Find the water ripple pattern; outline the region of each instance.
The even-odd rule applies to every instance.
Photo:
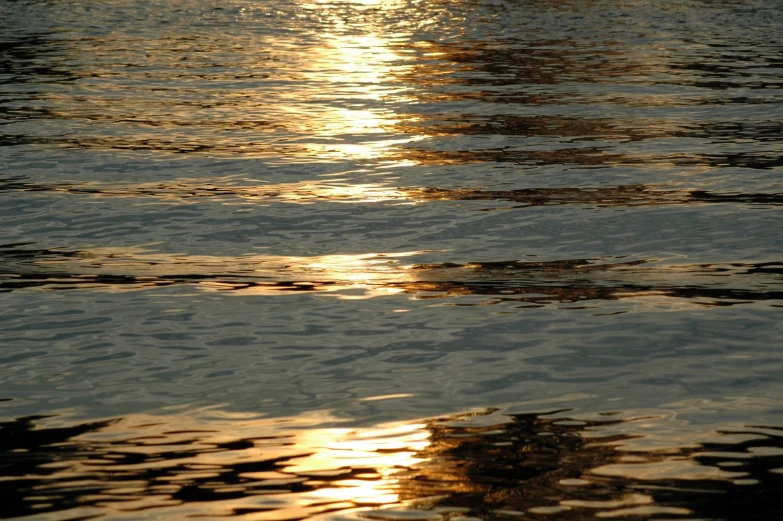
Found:
[[[294,0],[64,1],[20,0],[0,3],[0,482],[6,517],[144,519],[211,518],[448,521],[611,518],[765,520],[783,516],[772,491],[780,488],[783,368],[783,10],[778,0]],[[732,506],[717,509],[716,493]]]

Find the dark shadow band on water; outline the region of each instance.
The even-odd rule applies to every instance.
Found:
[[[58,417],[30,416],[0,423],[0,486],[4,518],[60,513],[63,519],[91,519],[114,514],[174,517],[238,517],[264,514],[266,519],[347,519],[455,521],[466,516],[488,520],[527,519],[582,520],[621,517],[652,519],[771,520],[783,515],[779,494],[783,483],[783,427],[747,426],[710,434],[709,441],[688,442],[679,447],[624,450],[625,444],[645,437],[635,428],[651,418],[616,419],[616,413],[604,413],[595,420],[573,420],[566,411],[505,415],[491,410],[383,428],[341,429],[301,426],[293,419],[190,420],[176,416],[141,416],[72,424]]]

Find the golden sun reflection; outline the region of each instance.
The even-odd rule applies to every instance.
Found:
[[[307,7],[313,8],[314,6],[325,7],[340,5],[365,6],[375,8],[388,8],[403,5],[404,0],[341,0],[337,1],[333,0],[315,0],[315,4],[311,1],[303,3]]]
[[[427,460],[415,455],[428,446],[430,434],[423,424],[404,424],[358,430],[340,429],[315,430],[303,432],[300,443],[318,451],[308,456],[292,460],[292,465],[285,467],[282,471],[299,475],[318,475],[328,469],[360,468],[369,470],[361,476],[369,479],[342,479],[332,482],[331,486],[319,489],[314,496],[330,500],[351,501],[359,505],[387,505],[400,502],[396,490],[399,481],[393,475]]]
[[[715,511],[743,496],[735,487],[767,484],[752,501],[775,501],[783,430],[775,427],[751,427],[738,424],[690,425],[686,433],[673,429],[677,414],[637,417],[638,411],[625,411],[626,420],[602,413],[580,420],[558,412],[509,415],[492,410],[467,412],[455,416],[351,427],[327,410],[273,418],[257,414],[226,412],[218,407],[195,410],[173,407],[162,412],[75,424],[64,410],[60,416],[21,418],[2,426],[14,428],[6,454],[33,460],[33,473],[0,478],[0,483],[24,497],[40,511],[57,512],[58,519],[109,516],[113,519],[136,520],[140,510],[154,509],[155,519],[181,519],[194,515],[210,518],[233,516],[244,520],[397,521],[467,521],[460,517],[477,515],[489,521],[571,511],[579,518],[613,518],[631,515],[688,514],[716,520]],[[705,501],[705,491],[712,497],[726,497],[726,502]]]
[[[231,290],[238,295],[280,295],[286,291],[313,290],[332,292],[350,288],[358,288],[364,290],[364,295],[344,296],[340,298],[367,298],[371,296],[404,293],[406,284],[417,283],[421,272],[403,261],[407,258],[429,252],[419,251],[384,253],[344,254],[311,256],[247,255],[230,258],[217,256],[151,253],[143,248],[130,248],[120,251],[104,248],[95,248],[81,255],[58,257],[37,261],[39,268],[46,267],[59,271],[78,272],[81,278],[98,278],[120,272],[133,272],[134,284],[142,285],[158,282],[165,285],[185,273],[199,272],[193,282],[204,291],[220,291]]]
[[[382,182],[370,183],[354,183],[349,181],[355,173],[347,173],[343,176],[323,181],[316,180],[286,183],[269,183],[259,180],[235,177],[222,180],[218,185],[208,180],[190,179],[179,179],[175,181],[153,182],[133,184],[109,184],[94,182],[63,184],[6,183],[4,189],[14,188],[25,190],[43,190],[96,197],[154,197],[159,200],[172,200],[185,204],[206,198],[216,199],[225,204],[254,203],[264,200],[302,204],[312,204],[316,202],[357,203],[388,201],[399,201],[404,204],[416,204],[423,199],[410,189],[396,188]]]
[[[253,254],[237,256],[202,255],[154,252],[155,244],[124,249],[100,248],[73,251],[52,249],[0,249],[0,255],[6,254],[7,274],[0,276],[0,289],[10,290],[38,287],[45,290],[84,288],[106,291],[131,291],[184,284],[207,292],[228,292],[236,296],[275,296],[306,292],[349,300],[401,294],[412,300],[470,298],[463,305],[518,304],[526,306],[565,305],[562,309],[582,309],[586,305],[612,306],[611,302],[622,301],[625,311],[673,311],[722,305],[777,302],[781,299],[776,292],[765,290],[764,284],[778,272],[780,262],[654,265],[651,258],[612,263],[609,259],[570,259],[540,262],[530,261],[472,262],[420,262],[430,255],[440,257],[449,250],[428,250],[300,256]],[[753,289],[735,290],[734,285],[753,283]]]
[[[175,499],[197,481],[202,491],[202,514],[221,516],[244,510],[247,519],[296,519],[332,511],[352,512],[402,504],[398,494],[399,484],[395,474],[426,461],[419,453],[429,445],[430,431],[421,423],[384,424],[366,428],[321,428],[326,424],[339,424],[340,420],[325,411],[287,418],[264,418],[253,415],[207,410],[191,414],[152,415],[142,414],[107,423],[99,430],[74,438],[75,443],[88,443],[106,452],[103,456],[67,461],[52,467],[51,479],[57,480],[79,475],[92,475],[102,467],[101,458],[110,464],[115,475],[148,475],[156,477],[148,484],[142,480],[115,486],[108,482],[104,491],[86,498],[121,519],[139,508],[156,508],[160,515],[177,515],[182,505]]]
[[[399,2],[384,0],[359,0],[337,3],[327,0],[304,3],[306,9],[317,12],[323,24],[331,29],[315,35],[322,44],[313,48],[305,73],[311,85],[324,86],[324,90],[311,93],[311,99],[320,103],[318,113],[299,115],[314,119],[308,122],[314,141],[306,145],[309,154],[316,153],[322,158],[369,160],[383,158],[392,148],[425,138],[421,135],[401,134],[392,128],[402,118],[390,108],[395,103],[407,101],[406,93],[410,88],[394,78],[410,72],[411,66],[406,64],[406,58],[395,50],[395,41],[401,36],[388,32],[388,23],[384,20],[383,11],[398,6]],[[405,116],[406,121],[413,121],[412,116]]]

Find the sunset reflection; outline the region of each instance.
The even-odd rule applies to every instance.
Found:
[[[322,44],[313,48],[306,73],[312,85],[329,85],[329,90],[313,93],[313,98],[321,104],[320,113],[315,116],[312,135],[316,141],[308,145],[308,149],[323,158],[363,160],[378,159],[387,155],[392,148],[424,138],[418,135],[401,135],[392,128],[402,117],[394,112],[393,107],[406,99],[407,86],[397,81],[396,77],[410,70],[407,59],[396,51],[404,41],[404,35],[389,33],[388,23],[383,16],[383,10],[399,7],[402,2],[377,0],[359,0],[348,2],[321,1],[304,3],[306,8],[317,14],[322,24],[330,29],[316,35]],[[354,8],[357,12],[345,12],[347,8]]]
[[[77,183],[36,183],[23,178],[0,178],[0,192],[56,192],[94,197],[153,198],[159,201],[196,202],[209,199],[225,204],[252,204],[268,201],[302,204],[328,203],[363,203],[390,202],[400,204],[418,204],[436,201],[485,201],[491,203],[513,202],[511,206],[505,204],[474,206],[481,210],[505,210],[530,206],[577,205],[600,207],[617,207],[679,205],[738,204],[766,207],[783,205],[783,193],[769,192],[722,192],[699,189],[699,185],[692,182],[670,183],[658,185],[624,185],[604,187],[558,187],[493,190],[480,188],[464,188],[452,189],[429,186],[394,187],[397,177],[391,175],[376,182],[356,182],[366,180],[363,169],[331,175],[326,179],[284,183],[273,183],[237,176],[218,180],[204,179],[189,179],[131,184],[87,182]]]
[[[48,470],[46,482],[37,487],[41,494],[57,494],[59,487],[68,486],[82,475],[100,476],[104,469],[110,469],[105,481],[84,480],[83,506],[70,510],[73,514],[84,513],[88,505],[113,513],[121,518],[136,509],[156,507],[162,513],[176,514],[182,498],[197,486],[207,511],[214,515],[225,515],[242,509],[253,519],[290,519],[311,516],[326,511],[364,509],[399,504],[397,473],[426,460],[416,455],[428,445],[430,433],[423,424],[392,424],[363,429],[318,428],[325,423],[339,424],[340,420],[325,412],[299,417],[266,419],[251,415],[204,411],[199,417],[138,415],[116,421],[96,422],[82,430],[64,431],[76,437],[69,441],[73,447],[91,446],[96,453],[89,459],[66,460]],[[48,428],[56,430],[59,422],[49,422]],[[162,466],[159,457],[163,454],[169,459]]]
[[[686,264],[676,257],[664,262],[653,259],[569,259],[549,261],[518,260],[491,262],[415,262],[427,256],[444,257],[449,251],[433,250],[300,256],[250,254],[236,257],[183,254],[165,254],[138,247],[121,250],[106,248],[78,251],[21,248],[9,245],[0,249],[0,258],[6,274],[0,274],[0,291],[10,291],[37,288],[56,291],[81,288],[114,292],[151,289],[179,285],[190,286],[198,290],[241,296],[277,296],[308,292],[350,300],[396,295],[413,300],[454,299],[460,306],[507,305],[520,308],[562,305],[562,309],[586,309],[611,306],[611,301],[624,301],[623,312],[650,311],[674,311],[715,306],[741,305],[756,302],[777,306],[783,299],[783,293],[767,287],[781,271],[781,262]]]
[[[239,23],[230,24],[217,40],[189,37],[162,29],[139,40],[114,35],[58,44],[57,49],[69,56],[69,66],[63,69],[77,84],[66,92],[46,92],[45,101],[19,110],[28,118],[55,120],[60,131],[55,135],[7,137],[38,146],[156,153],[265,158],[272,164],[322,163],[379,161],[394,164],[411,164],[412,160],[392,156],[399,147],[424,138],[424,134],[399,132],[394,125],[417,120],[402,108],[416,98],[410,95],[411,87],[400,78],[410,73],[413,57],[406,54],[409,37],[417,22],[397,24],[396,13],[411,6],[403,0],[301,0],[282,7],[287,17],[301,20],[301,32],[295,38],[285,31],[248,31]],[[240,19],[252,19],[256,10],[249,6],[240,9]],[[243,51],[232,55],[230,63],[222,61],[227,49]],[[220,84],[220,94],[203,95]],[[425,11],[416,9],[419,18]]]
[[[430,0],[0,1],[0,216],[0,298],[0,517],[40,521],[582,521],[604,519],[783,521],[783,349],[783,117],[782,1]]]
[[[165,285],[181,280],[183,276],[204,291],[223,291],[230,290],[238,295],[278,295],[293,291],[337,291],[349,288],[363,288],[367,292],[361,298],[405,292],[404,285],[418,280],[418,273],[405,258],[428,253],[424,251],[327,255],[307,257],[266,255],[247,255],[235,258],[201,255],[162,254],[146,251],[141,248],[131,248],[121,251],[95,248],[88,253],[72,255],[43,255],[39,260],[38,267],[58,271],[79,272],[79,281],[91,284],[101,284],[103,280],[125,281],[131,286],[117,289],[140,289],[146,286]],[[116,276],[121,272],[134,272],[132,277]],[[65,282],[62,277],[55,275],[55,281]]]
[[[561,413],[504,415],[489,411],[426,420],[361,427],[340,427],[346,423],[327,411],[279,418],[209,409],[186,413],[143,414],[79,424],[64,416],[24,418],[0,424],[0,432],[26,433],[8,438],[3,455],[9,477],[1,481],[14,496],[8,498],[7,513],[27,508],[69,516],[109,515],[128,520],[143,510],[154,508],[156,517],[182,517],[196,500],[202,516],[236,516],[251,520],[320,519],[451,521],[463,514],[489,520],[515,516],[573,512],[579,519],[661,514],[715,514],[715,493],[735,502],[775,502],[774,485],[783,478],[775,469],[779,464],[783,436],[778,428],[733,426],[740,432],[717,433],[698,427],[665,448],[655,446],[670,435],[672,418],[660,416],[619,419],[599,415],[599,420],[573,420]],[[742,487],[754,487],[752,500],[745,495]]]
[[[310,204],[318,202],[361,203],[387,201],[414,202],[422,197],[417,197],[415,191],[392,187],[384,182],[366,183],[352,182],[353,173],[347,173],[343,176],[327,180],[315,180],[286,183],[269,183],[253,179],[237,178],[223,179],[217,182],[211,180],[185,179],[170,181],[129,184],[78,183],[42,184],[27,182],[21,179],[0,179],[0,191],[49,191],[96,197],[117,197],[124,198],[153,197],[160,201],[196,202],[206,198],[215,199],[226,204],[255,203],[267,200],[289,203]]]

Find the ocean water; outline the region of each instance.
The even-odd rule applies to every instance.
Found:
[[[148,0],[8,0],[0,9],[0,518],[75,520],[211,519],[357,521],[590,520],[594,519],[783,520],[783,9],[779,0]]]

